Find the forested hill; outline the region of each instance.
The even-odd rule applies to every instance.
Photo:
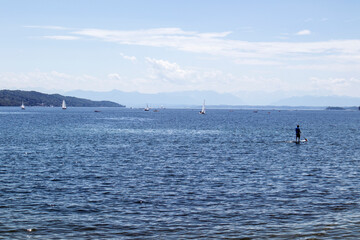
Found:
[[[79,98],[59,95],[60,94],[46,94],[34,91],[7,90],[0,90],[0,106],[20,106],[23,102],[25,106],[55,106],[53,107],[61,106],[63,100],[65,100],[68,107],[125,107],[125,106],[114,102],[108,101],[93,101],[86,99]]]

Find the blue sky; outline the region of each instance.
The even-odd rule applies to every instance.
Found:
[[[360,1],[255,1],[206,0],[188,1],[112,1],[108,0],[68,1],[10,1],[2,0],[0,11],[0,52],[0,88],[61,92],[75,90],[109,91],[114,89],[130,92],[134,91],[148,93],[184,91],[194,90],[230,93],[240,96],[263,95],[299,96],[304,95],[324,96],[328,95],[357,96],[360,88],[360,6]]]

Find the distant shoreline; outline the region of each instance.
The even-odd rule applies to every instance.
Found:
[[[44,107],[60,107],[64,99],[68,107],[124,107],[126,106],[114,102],[108,101],[94,101],[87,99],[68,96],[64,96],[59,94],[45,94],[40,92],[32,91],[10,90],[0,90],[0,106],[15,107],[24,104],[25,107],[35,106]]]

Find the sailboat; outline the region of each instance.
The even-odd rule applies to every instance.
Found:
[[[66,110],[64,109],[68,108],[66,106],[65,100],[63,100],[62,105],[62,109]]]
[[[25,106],[23,102],[22,100],[22,102],[21,109],[24,110],[25,110]]]
[[[150,109],[148,106],[148,104],[144,110],[145,111],[149,111]]]
[[[202,106],[202,110],[198,113],[201,114],[205,114],[205,99]]]

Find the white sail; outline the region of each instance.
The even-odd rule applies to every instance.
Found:
[[[65,100],[63,100],[62,105],[62,109],[66,109],[67,108],[66,105]]]
[[[21,109],[25,110],[25,106],[23,102],[22,101]]]
[[[202,110],[198,113],[202,114],[205,114],[205,99],[202,106]]]
[[[148,107],[148,103],[146,107],[144,110],[145,111],[149,111],[151,109]]]

